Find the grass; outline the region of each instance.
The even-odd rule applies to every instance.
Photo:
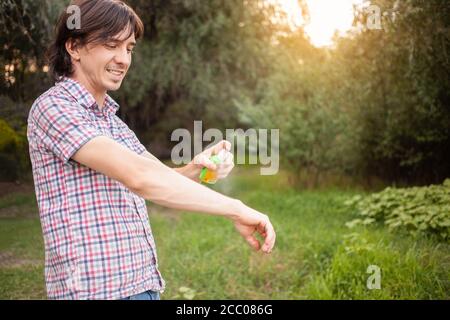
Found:
[[[325,190],[307,191],[295,191],[285,183],[286,175],[282,173],[276,176],[261,176],[253,169],[236,168],[231,177],[217,184],[214,189],[242,200],[247,204],[269,215],[277,231],[276,249],[268,256],[251,251],[245,242],[235,231],[231,223],[222,218],[192,213],[180,213],[148,203],[150,219],[158,250],[160,269],[167,283],[166,291],[162,295],[163,299],[191,298],[196,299],[450,299],[449,271],[450,267],[450,250],[448,244],[425,238],[414,238],[403,235],[390,233],[382,227],[363,227],[349,230],[344,224],[353,218],[343,209],[342,202],[360,191]],[[0,252],[8,252],[14,255],[13,263],[0,263],[0,299],[45,299],[45,290],[43,278],[43,244],[38,218],[0,218]],[[369,290],[366,285],[370,274],[366,272],[369,265],[377,265],[381,271],[381,289]],[[20,200],[9,199],[7,203],[16,206],[18,202],[29,204],[34,194]],[[0,206],[6,206],[4,201],[0,199]]]
[[[0,198],[0,209],[8,208],[9,207],[14,206],[18,206],[18,205],[22,206],[26,205],[31,206],[36,206],[36,200],[34,196],[30,198],[30,194],[21,193],[18,193],[14,194],[8,194]]]

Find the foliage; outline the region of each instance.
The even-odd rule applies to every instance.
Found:
[[[258,127],[280,129],[281,158],[285,167],[290,169],[298,177],[302,171],[308,170],[316,175],[316,181],[320,173],[329,170],[338,170],[345,173],[351,170],[351,164],[347,157],[348,153],[346,141],[349,134],[349,118],[345,111],[345,106],[335,99],[336,81],[330,71],[334,68],[326,52],[320,49],[314,48],[307,40],[304,34],[300,32],[278,38],[280,42],[276,50],[276,61],[269,77],[260,81],[254,98],[249,97],[237,102],[242,122]]]
[[[281,11],[270,1],[222,0],[128,0],[130,4],[142,18],[146,29],[144,37],[136,48],[131,67],[120,91],[112,93],[121,106],[118,115],[136,132],[143,143],[159,157],[170,155],[170,136],[175,128],[193,129],[193,120],[203,120],[203,128],[280,128],[280,158],[283,166],[290,169],[294,178],[306,172],[312,173],[316,184],[321,174],[329,172],[367,178],[378,177],[389,183],[405,185],[440,183],[450,175],[450,85],[449,35],[450,7],[446,0],[372,0],[384,12],[381,31],[366,28],[367,13],[358,10],[355,19],[355,29],[345,37],[336,38],[335,45],[329,48],[314,48],[304,33],[304,26],[290,28],[282,18]],[[34,99],[53,83],[45,71],[44,51],[52,36],[52,27],[67,0],[6,0],[1,3],[0,28],[5,31],[0,37],[0,67],[6,74],[0,80],[0,116],[19,132],[26,123],[25,114]],[[302,8],[307,9],[304,1],[298,1]]]
[[[5,0],[0,2],[0,28],[2,31],[0,38],[0,46],[1,50],[0,61],[1,68],[6,71],[4,77],[0,77],[0,95],[6,94],[15,102],[31,102],[51,84],[51,80],[43,70],[46,63],[44,52],[52,36],[53,26],[60,11],[68,1],[58,0]]]
[[[295,174],[313,168],[317,173],[334,170],[353,175],[378,176],[388,181],[411,184],[438,183],[449,175],[450,147],[450,117],[449,100],[450,84],[448,77],[450,70],[448,55],[450,44],[448,37],[449,6],[442,1],[373,1],[386,13],[382,21],[383,30],[370,30],[365,27],[367,15],[362,11],[354,20],[361,27],[348,37],[337,39],[336,47],[330,50],[311,48],[301,31],[280,37],[275,67],[268,78],[261,81],[256,96],[242,104],[241,113],[251,124],[281,128],[282,158]]]
[[[170,140],[170,134],[176,128],[182,127],[192,129],[194,120],[202,120],[204,127],[215,127],[221,129],[237,127],[236,110],[232,100],[244,92],[251,92],[261,78],[265,77],[271,64],[270,50],[266,50],[274,34],[283,27],[269,21],[269,17],[273,15],[275,8],[266,1],[216,0],[206,2],[199,0],[178,1],[157,0],[147,1],[133,0],[129,2],[146,23],[146,31],[143,41],[137,45],[135,57],[128,76],[121,90],[114,95],[125,107],[120,109],[120,114],[131,127],[141,133],[145,140],[159,144]]]
[[[18,133],[12,128],[4,120],[0,119],[0,181],[14,181],[24,176],[30,169],[27,151],[26,139],[24,135]]]
[[[372,194],[365,197],[357,196],[345,202],[347,206],[354,209],[359,218],[347,223],[348,228],[359,224],[368,225],[381,222],[388,226],[392,230],[405,230],[412,234],[422,233],[435,235],[444,240],[450,240],[450,179],[448,179],[441,185],[433,185],[426,187],[398,188],[387,188],[381,192]]]
[[[407,1],[388,0],[375,2],[385,14],[382,21],[383,30],[370,30],[364,27],[351,37],[339,39],[333,60],[339,70],[339,76],[342,80],[342,86],[338,95],[338,101],[346,104],[351,120],[351,126],[354,138],[350,142],[358,170],[366,175],[377,175],[389,181],[411,184],[441,183],[450,173],[448,165],[450,158],[450,83],[449,79],[450,65],[448,54],[450,50],[450,42],[448,37],[450,8],[448,2],[439,0],[425,1]],[[362,12],[356,21],[364,25],[366,17]]]

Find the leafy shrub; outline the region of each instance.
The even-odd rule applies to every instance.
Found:
[[[6,121],[0,119],[0,181],[15,181],[26,174],[24,173],[29,171],[30,164],[27,149],[27,144],[25,136],[17,132],[12,128],[9,125]]]
[[[437,235],[437,237],[446,240],[450,240],[450,179],[448,179],[441,185],[433,185],[426,187],[396,188],[387,188],[380,192],[364,197],[360,196],[356,196],[345,202],[345,205],[353,209],[360,218],[354,219],[346,224],[349,228],[360,224],[367,225],[379,222],[383,222],[392,230],[405,230],[411,234],[424,233]]]

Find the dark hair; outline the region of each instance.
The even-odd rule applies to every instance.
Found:
[[[67,10],[61,14],[55,28],[56,37],[47,50],[47,57],[49,64],[49,72],[57,82],[62,76],[70,76],[73,72],[73,67],[71,58],[65,47],[66,41],[70,39],[76,41],[83,46],[89,43],[105,43],[118,34],[130,26],[130,30],[127,39],[133,32],[137,40],[143,35],[144,27],[142,22],[133,9],[120,0],[75,0],[70,4],[78,6],[80,14],[80,28],[69,28],[67,22],[73,13]]]

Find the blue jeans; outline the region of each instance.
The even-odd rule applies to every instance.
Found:
[[[160,300],[160,296],[159,292],[150,290],[149,290],[142,293],[134,295],[125,298],[119,299],[122,300]]]

